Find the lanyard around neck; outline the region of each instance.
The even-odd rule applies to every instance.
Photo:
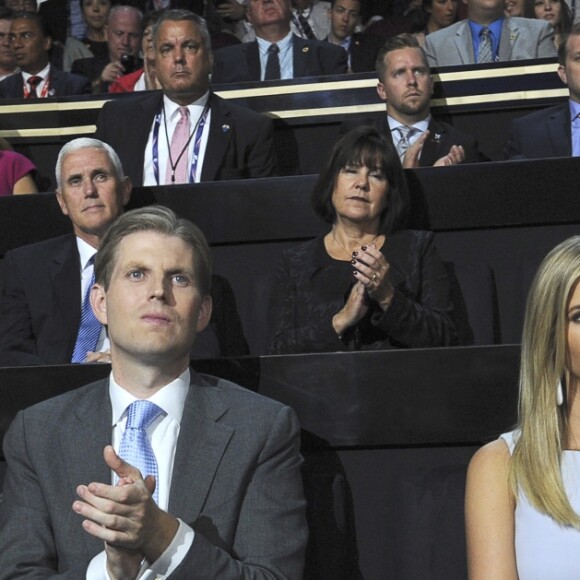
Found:
[[[203,134],[203,130],[209,113],[209,103],[207,103],[204,108],[193,130],[185,148],[189,148],[189,144],[195,133],[193,155],[189,175],[189,183],[194,183],[201,142],[201,138]],[[156,115],[154,123],[153,136],[153,163],[154,177],[157,185],[160,185],[159,174],[159,134],[162,115],[166,124],[164,109]],[[166,134],[168,153],[171,148],[167,133]],[[169,163],[169,154],[168,161]]]

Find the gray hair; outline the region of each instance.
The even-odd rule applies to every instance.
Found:
[[[143,15],[142,11],[137,8],[133,6],[125,5],[116,5],[111,7],[107,19],[107,24],[111,23],[114,16],[115,16],[120,12],[132,12],[138,17],[140,22],[142,21]]]
[[[121,181],[124,177],[124,171],[120,160],[114,149],[109,145],[97,139],[92,138],[82,137],[73,140],[64,145],[60,151],[56,162],[55,173],[58,191],[62,191],[62,185],[61,170],[63,161],[66,156],[79,150],[91,148],[103,150],[113,165],[116,177]]]
[[[211,51],[211,39],[206,20],[202,17],[186,9],[170,9],[162,12],[154,25],[152,29],[152,37],[154,46],[157,47],[157,38],[159,28],[164,21],[188,21],[194,23],[198,28],[202,37],[204,47],[207,51]]]
[[[194,257],[194,264],[197,286],[202,296],[210,295],[212,270],[211,261],[211,254],[206,238],[200,229],[190,221],[179,217],[169,208],[162,206],[148,206],[126,212],[121,216],[110,226],[102,240],[94,263],[95,279],[97,283],[101,284],[108,290],[116,261],[119,246],[124,238],[134,233],[151,231],[167,236],[179,238],[192,248]]]

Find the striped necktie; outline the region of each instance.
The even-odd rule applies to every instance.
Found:
[[[79,328],[76,341],[71,360],[72,363],[83,363],[89,351],[95,351],[101,331],[101,324],[96,318],[93,312],[90,302],[90,297],[91,289],[95,282],[94,268],[92,275],[84,296],[81,311],[81,316]],[[87,266],[93,266],[95,255],[87,262]]]
[[[486,63],[493,62],[492,44],[491,39],[490,29],[487,27],[483,27],[480,32],[479,36],[480,36],[478,52],[477,63]]]

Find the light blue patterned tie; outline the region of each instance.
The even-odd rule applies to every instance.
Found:
[[[411,140],[414,135],[421,131],[416,128],[411,126],[402,125],[396,128],[400,135],[400,138],[396,146],[397,151],[402,163],[407,151],[411,145]]]
[[[83,299],[80,323],[77,337],[71,360],[72,363],[84,363],[88,351],[95,351],[101,331],[101,325],[94,315],[90,302],[90,297],[91,289],[95,282],[94,268],[93,273]],[[88,261],[87,265],[92,265],[94,261],[94,256]]]
[[[148,475],[155,476],[156,486],[153,496],[155,501],[158,502],[158,471],[157,462],[147,434],[146,430],[163,411],[160,407],[146,400],[135,400],[127,409],[127,421],[119,449],[119,456],[127,462],[139,470],[144,478]]]

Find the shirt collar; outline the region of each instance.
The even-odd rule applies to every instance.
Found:
[[[168,120],[172,118],[176,115],[178,110],[181,106],[164,95],[163,97],[164,109],[166,116]],[[190,115],[197,109],[203,109],[206,105],[208,101],[209,97],[209,90],[205,94],[195,101],[187,105],[187,107],[190,111]],[[198,111],[198,116],[200,114]]]
[[[47,66],[38,73],[33,75],[24,71],[22,71],[22,76],[25,83],[28,79],[33,76],[37,76],[45,80],[48,76],[50,69],[50,62]]]
[[[430,113],[427,117],[420,121],[412,124],[411,126],[416,128],[423,132],[427,131],[429,124],[431,120],[431,116]],[[404,124],[399,121],[388,115],[387,116],[390,131],[392,132],[395,129],[404,125]]]
[[[96,254],[97,250],[81,238],[77,236],[76,238],[77,248],[80,256],[81,272],[85,270],[88,265],[89,260]]]
[[[570,99],[569,102],[570,114],[570,118],[572,122],[580,113],[580,103],[578,103]]]
[[[485,26],[491,31],[492,36],[497,40],[499,40],[501,36],[502,27],[504,18],[502,17]],[[471,20],[468,20],[471,30],[473,38],[477,37],[478,39],[480,33],[484,26]]]
[[[161,408],[164,412],[178,423],[180,423],[182,418],[185,402],[188,393],[190,382],[190,371],[188,367],[181,375],[171,382],[160,389],[153,395],[147,399]],[[109,380],[109,392],[112,408],[112,426],[115,426],[124,416],[129,405],[138,399],[121,387],[115,380],[112,371]]]
[[[288,49],[292,42],[293,34],[291,30],[288,35],[275,44],[277,44],[279,48],[281,53]],[[272,43],[262,38],[257,37],[258,45],[260,53],[263,55],[267,54],[269,48]]]
[[[305,18],[308,19],[311,13],[312,9],[311,7],[302,10],[298,10],[294,8],[292,8],[292,12],[297,15],[301,15]]]

